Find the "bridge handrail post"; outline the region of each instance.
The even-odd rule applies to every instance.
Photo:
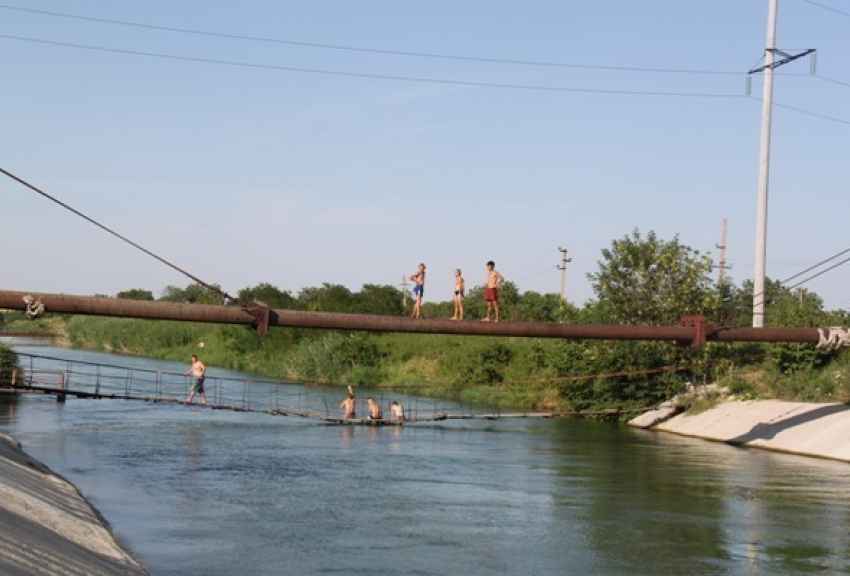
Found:
[[[58,381],[59,389],[65,391],[65,373],[60,371],[58,374]],[[57,402],[63,404],[65,403],[66,397],[65,393],[61,393],[57,395]]]

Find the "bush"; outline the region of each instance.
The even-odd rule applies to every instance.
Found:
[[[16,353],[7,346],[3,344],[0,344],[0,385],[11,384],[12,373],[18,366],[18,358]]]

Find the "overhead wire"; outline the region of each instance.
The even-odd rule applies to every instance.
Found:
[[[803,0],[807,3],[822,9],[827,10],[850,18],[850,12],[845,12],[834,7],[810,0]]]
[[[0,5],[0,9],[10,10],[92,22],[202,36],[307,47],[334,50],[411,57],[526,66],[589,69],[632,72],[710,75],[744,75],[741,71],[710,70],[671,68],[600,65],[547,61],[468,56],[453,54],[408,51],[292,40],[212,31],[141,23],[44,10],[5,5]]]
[[[345,77],[438,84],[462,86],[558,92],[667,97],[707,98],[740,99],[746,96],[737,94],[655,91],[571,87],[471,81],[366,73],[256,63],[179,55],[63,42],[20,36],[0,34],[0,38],[40,44],[88,50],[190,62],[282,71]]]
[[[612,89],[487,82],[367,73],[266,64],[179,55],[55,41],[28,37],[0,34],[0,38],[33,43],[87,50],[189,62],[301,73],[358,78],[475,87],[572,93],[582,93],[658,97],[710,98],[719,99],[749,99],[761,101],[758,97],[749,97],[741,94]],[[776,107],[845,125],[850,125],[850,120],[840,118],[773,101]]]
[[[784,285],[793,280],[841,256],[850,252],[850,248],[847,248],[811,266],[800,272],[780,281],[779,284]],[[836,264],[796,283],[791,286],[785,286],[789,290],[796,288],[850,261],[850,257]],[[754,298],[761,296],[761,301],[757,302],[756,305],[764,304],[767,300],[767,288],[760,294],[754,294]]]
[[[848,88],[850,88],[850,82],[836,79],[817,73],[795,72],[776,74],[778,76],[785,78],[789,77],[806,78],[812,78],[837,85]]]
[[[802,114],[845,125],[850,125],[850,120],[844,119],[829,115],[804,109],[798,107],[780,103],[773,101],[773,105],[780,108],[796,112]]]
[[[204,281],[160,256],[145,248],[133,241],[51,195],[25,180],[6,170],[0,166],[0,173],[15,181],[65,209],[71,212],[139,250],[191,279],[200,285],[226,299],[227,300],[236,301],[236,299],[217,287]]]
[[[850,257],[849,257],[813,275],[798,282],[793,285],[787,287],[789,290],[795,288],[816,278],[838,267],[850,262]]]

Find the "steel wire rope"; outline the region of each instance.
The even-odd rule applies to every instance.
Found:
[[[33,43],[95,51],[199,63],[320,75],[436,84],[461,86],[558,92],[642,96],[702,98],[743,99],[748,98],[741,94],[690,92],[680,92],[569,87],[542,85],[487,82],[379,74],[287,66],[178,55],[81,44],[48,40],[12,35],[0,34],[0,38]]]
[[[634,72],[715,75],[745,75],[739,71],[709,70],[601,65],[583,64],[534,60],[509,59],[486,57],[481,57],[375,48],[292,40],[203,30],[150,24],[42,10],[5,5],[0,5],[1,9],[115,25],[203,36],[326,49],[399,56],[515,65],[529,66],[574,68]]]
[[[17,182],[89,222],[157,260],[189,278],[209,290],[228,300],[235,301],[236,299],[217,287],[204,281],[192,274],[117,232],[58,199],[25,180],[0,167],[0,173]]]

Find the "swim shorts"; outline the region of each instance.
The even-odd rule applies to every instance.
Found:
[[[496,302],[498,299],[498,288],[493,287],[493,288],[487,287],[489,288],[485,288],[485,301],[490,302]]]
[[[204,393],[204,384],[205,378],[201,377],[195,379],[193,386],[192,391],[196,393]]]

